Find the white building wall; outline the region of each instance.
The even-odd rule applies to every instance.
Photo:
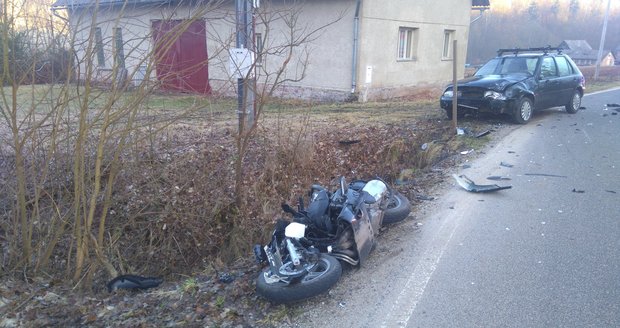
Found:
[[[449,81],[452,76],[452,60],[442,59],[443,35],[445,29],[454,30],[459,44],[459,77],[463,76],[469,26],[470,0],[363,0],[360,21],[356,90],[363,95],[362,100],[397,96],[419,85],[437,85]],[[256,29],[265,39],[265,50],[270,51],[291,41],[291,32],[293,42],[302,43],[296,50],[283,77],[288,80],[281,94],[311,98],[343,99],[351,90],[352,83],[353,29],[356,0],[330,0],[296,1],[262,1],[260,11],[270,13],[263,16],[257,15]],[[94,45],[94,41],[89,35],[92,24],[102,28],[106,62],[103,71],[113,67],[113,31],[116,26],[122,29],[125,59],[129,77],[140,78],[145,72],[154,81],[155,75],[150,58],[152,44],[151,21],[157,19],[184,19],[199,17],[206,19],[210,80],[215,93],[234,93],[235,85],[228,72],[228,49],[235,46],[235,15],[234,0],[228,6],[217,8],[186,6],[171,7],[167,5],[148,7],[125,8],[121,16],[119,7],[102,9],[96,13],[88,10],[76,10],[70,17],[77,40],[85,40],[77,44],[78,58],[83,58],[86,50]],[[415,60],[397,61],[398,31],[400,26],[418,28]],[[280,54],[268,54],[262,68],[266,71],[257,75],[259,82],[273,77],[274,72],[285,58]],[[80,66],[80,78],[86,77],[83,61]],[[92,67],[98,67],[95,53],[92,57]],[[295,22],[291,23],[293,11]]]
[[[392,0],[388,2],[377,0],[364,0],[362,31],[363,37],[361,47],[360,72],[372,71],[369,83],[366,74],[361,74],[358,82],[363,98],[383,98],[402,95],[410,92],[412,88],[425,86],[436,87],[451,81],[453,61],[442,56],[445,30],[453,30],[458,44],[457,52],[458,76],[464,77],[464,63],[467,51],[471,2],[467,0]],[[418,39],[414,41],[415,60],[398,60],[397,56],[400,27],[415,28]]]

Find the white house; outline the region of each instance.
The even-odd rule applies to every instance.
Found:
[[[330,100],[359,99],[363,101],[405,96],[419,88],[439,86],[452,79],[452,41],[457,40],[458,77],[463,77],[472,5],[477,9],[490,6],[488,0],[458,0],[297,0],[245,0],[248,6],[258,5],[254,12],[254,35],[248,38],[254,42],[242,46],[256,52],[256,79],[269,84],[270,70],[281,66],[288,45],[297,45],[282,76],[287,80],[278,91],[282,96]],[[82,79],[100,80],[127,79],[136,85],[145,81],[157,81],[163,89],[205,93],[235,93],[235,79],[230,68],[230,49],[236,48],[236,2],[232,0],[58,0],[51,8],[55,11],[66,10],[79,62],[77,75]]]

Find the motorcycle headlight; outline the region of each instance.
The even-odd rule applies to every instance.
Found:
[[[506,98],[504,94],[494,91],[486,91],[484,95],[486,97],[496,100],[505,100]]]

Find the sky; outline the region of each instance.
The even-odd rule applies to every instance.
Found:
[[[540,3],[547,2],[551,3],[555,0],[490,0],[491,6],[491,10],[496,10],[501,11],[511,9],[514,7],[519,8],[527,7],[533,1]],[[586,8],[594,5],[598,5],[605,9],[607,5],[607,0],[579,0],[580,7]],[[620,0],[611,0],[611,10],[620,10]],[[560,3],[565,5],[569,3],[569,0],[560,0]]]

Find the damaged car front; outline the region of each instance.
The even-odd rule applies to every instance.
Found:
[[[458,81],[457,96],[458,109],[457,114],[459,118],[467,114],[477,114],[481,112],[488,112],[496,114],[507,114],[518,115],[521,120],[517,119],[520,124],[529,120],[533,111],[534,97],[537,82],[534,76],[536,69],[538,57],[516,56],[512,57],[494,58],[478,70],[473,77]],[[453,85],[448,85],[440,98],[440,105],[446,112],[448,118],[452,119],[452,103],[454,96]]]
[[[498,57],[492,59],[477,71],[473,77],[457,82],[457,116],[463,116],[468,113],[490,112],[497,114],[510,114],[517,123],[524,124],[530,120],[534,111],[554,107],[564,106],[568,114],[575,114],[581,108],[581,101],[585,91],[585,78],[577,66],[568,55],[562,53],[562,48],[542,47],[544,48],[512,49],[498,49]],[[449,85],[444,91],[440,99],[440,105],[446,112],[448,117],[452,119],[452,106],[454,95],[453,86]],[[507,56],[503,53],[512,53]]]

